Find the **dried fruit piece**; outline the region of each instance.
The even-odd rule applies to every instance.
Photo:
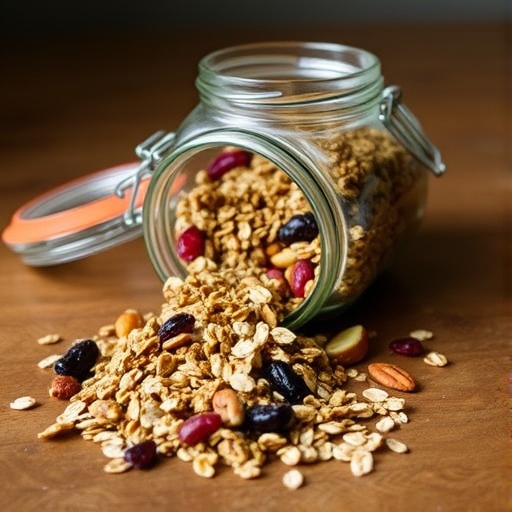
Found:
[[[217,413],[211,412],[197,414],[188,418],[181,426],[178,433],[180,441],[191,446],[195,445],[205,440],[222,426],[222,417]]]
[[[410,336],[396,339],[390,342],[389,347],[394,353],[411,357],[416,357],[420,356],[423,352],[423,346],[420,340],[414,337]]]
[[[367,354],[369,349],[368,336],[367,330],[361,325],[355,325],[336,334],[325,346],[325,350],[329,358],[343,365],[350,365],[361,361]]]
[[[204,248],[205,242],[203,233],[195,226],[190,226],[181,233],[177,241],[177,254],[183,261],[190,262],[204,254]]]
[[[409,373],[403,369],[395,365],[386,363],[373,363],[368,366],[368,371],[373,380],[374,380],[378,383],[390,388],[406,392],[412,392],[416,387],[416,383]]]
[[[302,259],[296,261],[290,268],[288,276],[288,281],[292,292],[295,297],[303,298],[306,295],[305,290],[308,282],[313,280],[315,276],[313,263],[310,260]]]
[[[238,150],[225,151],[216,156],[207,168],[207,173],[211,181],[220,179],[224,174],[236,167],[243,166],[249,166],[252,158],[252,153],[244,150],[236,149]]]
[[[287,246],[298,241],[312,241],[319,233],[316,221],[312,212],[307,212],[309,213],[293,215],[278,231],[278,239]]]
[[[157,454],[156,443],[152,440],[147,440],[130,447],[125,450],[123,459],[137,469],[147,469],[155,464]]]
[[[53,380],[50,387],[49,392],[50,396],[57,398],[61,400],[69,400],[73,396],[80,391],[81,385],[79,381],[74,377],[69,375],[57,375]]]
[[[269,382],[272,388],[279,393],[292,404],[300,403],[308,395],[312,393],[301,376],[296,373],[290,365],[283,361],[277,360],[273,360],[263,365],[263,375]]]
[[[291,405],[286,403],[279,404],[262,404],[253,406],[247,409],[245,425],[250,430],[261,433],[268,432],[282,432],[287,430],[295,418],[295,414]]]
[[[188,313],[177,313],[165,321],[159,329],[158,334],[161,343],[162,343],[183,333],[193,333],[195,322],[195,317]]]
[[[81,381],[88,377],[91,370],[95,364],[100,354],[97,344],[93,340],[85,339],[74,344],[54,365],[54,371],[59,375],[63,375],[72,376]]]

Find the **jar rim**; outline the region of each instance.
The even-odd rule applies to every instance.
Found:
[[[211,53],[202,58],[199,63],[199,74],[195,83],[203,101],[215,98],[235,103],[266,105],[307,103],[317,101],[337,99],[345,104],[358,104],[366,102],[381,91],[382,80],[379,60],[374,54],[362,49],[335,43],[288,41],[248,43],[247,44],[229,47]]]

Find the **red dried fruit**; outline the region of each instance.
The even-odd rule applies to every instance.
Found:
[[[411,357],[417,357],[421,355],[424,351],[423,347],[421,343],[417,338],[411,337],[405,337],[396,339],[390,342],[389,346],[391,350],[395,353]]]
[[[314,278],[314,264],[309,260],[298,260],[291,266],[289,273],[288,281],[293,294],[296,297],[305,297],[305,289],[306,283]]]
[[[205,440],[222,426],[222,419],[220,415],[214,412],[206,412],[197,414],[188,418],[181,426],[178,433],[180,441],[191,446],[195,445]]]
[[[152,466],[156,462],[157,450],[156,443],[151,440],[147,440],[127,448],[124,453],[124,459],[134,467],[138,469],[146,469]]]
[[[266,272],[267,277],[270,279],[275,280],[279,283],[277,287],[277,290],[280,295],[284,297],[289,294],[289,287],[288,283],[285,278],[283,270],[278,268],[269,268]]]
[[[234,150],[232,151],[225,151],[216,156],[207,168],[207,174],[212,181],[220,179],[225,173],[236,167],[249,165],[253,155],[249,152],[244,150]]]
[[[205,243],[203,234],[196,226],[191,226],[183,231],[179,237],[177,243],[177,255],[183,260],[187,262],[193,261],[196,258],[204,254],[204,247]]]

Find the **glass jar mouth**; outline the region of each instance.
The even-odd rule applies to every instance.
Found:
[[[346,226],[344,217],[334,219],[336,198],[332,197],[321,176],[314,179],[303,169],[299,161],[285,148],[276,143],[270,147],[267,139],[256,134],[250,134],[239,131],[222,130],[203,135],[184,143],[165,157],[156,170],[156,175],[151,182],[144,207],[144,235],[149,256],[158,275],[164,281],[171,275],[185,278],[188,273],[186,266],[178,255],[175,246],[175,216],[174,212],[177,195],[186,182],[180,179],[187,173],[187,166],[196,159],[202,159],[209,154],[214,154],[219,148],[228,146],[243,148],[270,160],[286,173],[290,179],[299,185],[314,213],[321,230],[322,259],[319,272],[315,284],[310,293],[299,306],[287,313],[281,324],[290,328],[302,325],[316,316],[327,302],[334,288],[337,275],[328,269],[337,268],[342,269],[344,264],[342,253],[346,253],[346,236],[344,228],[342,238],[332,230],[324,230],[325,226],[338,225]],[[343,245],[343,250],[340,252],[332,248]]]
[[[335,100],[346,106],[355,105],[367,102],[379,95],[382,88],[382,79],[379,59],[371,53],[358,48],[332,43],[286,41],[256,43],[229,47],[212,53],[204,57],[199,63],[199,75],[195,83],[203,101],[223,100],[234,104],[253,105],[289,105],[293,106],[306,103]]]

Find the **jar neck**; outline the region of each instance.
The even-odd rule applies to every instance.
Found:
[[[296,118],[299,111],[302,120],[310,116],[326,121],[342,117],[363,116],[376,108],[380,100],[383,84],[379,59],[372,54],[360,49],[329,43],[272,42],[245,45],[228,48],[209,54],[199,62],[199,73],[196,84],[202,102],[218,111],[232,114],[262,118]]]

